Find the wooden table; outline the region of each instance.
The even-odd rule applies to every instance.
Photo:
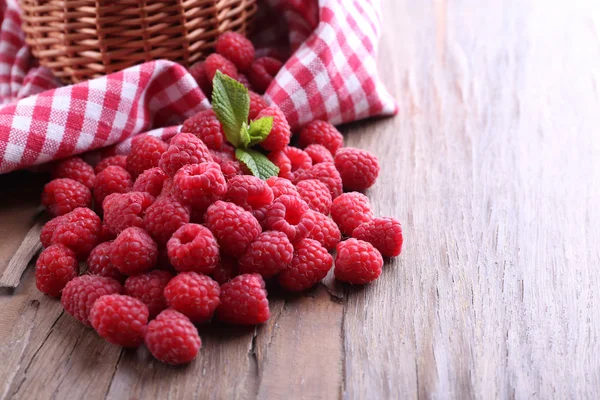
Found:
[[[590,1],[478,0],[384,0],[384,28],[379,64],[382,78],[398,100],[400,111],[396,118],[361,122],[343,128],[348,144],[376,152],[384,167],[379,181],[368,193],[377,214],[395,216],[403,222],[406,242],[401,257],[387,262],[380,280],[365,287],[344,287],[329,280],[309,293],[296,297],[273,294],[271,321],[255,329],[215,327],[201,329],[203,348],[197,361],[184,368],[172,368],[153,361],[146,350],[126,351],[106,343],[63,312],[59,302],[37,293],[30,267],[15,290],[3,289],[0,293],[0,397],[23,399],[115,399],[346,398],[350,399],[439,398],[597,398],[600,394],[600,180],[600,9]],[[0,273],[34,223],[41,181],[22,182],[31,175],[1,177],[2,196],[0,210]]]

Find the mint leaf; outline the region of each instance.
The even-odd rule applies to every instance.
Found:
[[[240,136],[241,148],[247,148],[251,143],[251,137],[249,133],[249,127],[248,125],[245,121],[242,125],[241,131],[240,132]]]
[[[243,142],[242,137],[242,130],[243,124],[247,122],[249,113],[249,106],[250,100],[248,91],[242,84],[218,71],[213,80],[212,106],[215,113],[222,125],[227,140],[237,148],[242,146]]]
[[[277,176],[279,172],[279,168],[274,164],[263,154],[254,150],[248,149],[241,149],[237,148],[235,153],[238,160],[246,165],[253,175],[263,180],[265,180],[273,176]]]
[[[271,131],[273,123],[273,116],[268,116],[250,122],[249,131],[248,133],[251,140],[249,145],[253,145],[261,142],[265,140],[268,136]]]

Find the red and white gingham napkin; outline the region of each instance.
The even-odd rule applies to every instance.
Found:
[[[17,0],[0,0],[0,174],[115,144],[114,152],[123,154],[129,150],[132,137],[143,132],[166,138],[174,135],[184,119],[211,105],[186,69],[170,61],[160,60],[129,68],[123,71],[63,88],[47,69],[37,65],[24,41]],[[375,56],[380,30],[379,0],[267,0],[258,10],[268,23],[257,23],[264,29],[256,33],[255,44],[291,53],[291,56],[266,92],[265,98],[281,107],[294,130],[315,119],[324,119],[337,124],[379,115],[393,115],[396,111],[396,104],[377,78]],[[284,17],[272,19],[273,14]]]

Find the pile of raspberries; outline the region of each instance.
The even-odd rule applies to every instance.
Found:
[[[315,120],[298,132],[298,147],[289,146],[292,133],[282,112],[251,91],[251,119],[266,115],[274,117],[273,131],[261,145],[271,161],[280,168],[279,176],[263,180],[254,176],[234,157],[234,150],[225,139],[221,125],[212,110],[203,111],[185,121],[180,132],[168,142],[145,134],[134,139],[130,154],[105,157],[93,167],[78,156],[62,160],[51,166],[53,178],[43,189],[42,203],[53,218],[43,227],[40,238],[44,248],[37,261],[35,273],[37,289],[50,296],[60,297],[65,310],[84,325],[93,327],[100,336],[113,344],[134,348],[144,343],[157,360],[173,365],[187,363],[195,358],[202,344],[196,326],[216,319],[231,324],[253,325],[268,321],[270,314],[266,283],[294,292],[307,290],[322,280],[333,267],[336,279],[353,284],[366,284],[380,277],[384,258],[400,255],[403,240],[401,226],[397,219],[374,217],[368,198],[360,192],[373,185],[381,169],[377,158],[367,151],[343,146],[343,136],[331,123]],[[222,34],[216,45],[217,52],[195,69],[210,78],[217,68],[241,80],[247,74],[251,87],[263,91],[276,71],[271,68],[272,59],[255,59],[252,44],[239,34]],[[87,261],[87,271],[80,275],[80,261]]]

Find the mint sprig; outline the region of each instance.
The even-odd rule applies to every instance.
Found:
[[[279,173],[279,168],[268,159],[265,155],[258,151],[249,148],[265,140],[271,132],[273,123],[273,117],[265,117],[248,122],[250,99],[247,89],[239,82],[217,71],[213,81],[212,106],[215,113],[223,128],[226,138],[236,149],[236,158],[247,166],[253,175],[264,180]]]

